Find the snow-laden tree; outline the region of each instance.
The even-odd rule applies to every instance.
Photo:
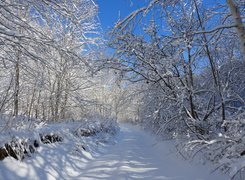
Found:
[[[2,85],[1,92],[1,113],[11,113],[16,116],[21,114],[37,118],[55,120],[67,118],[77,118],[82,114],[84,105],[82,100],[84,95],[83,90],[90,86],[91,76],[94,72],[93,65],[96,54],[97,47],[103,43],[100,34],[100,25],[97,18],[98,6],[91,0],[60,1],[32,0],[23,1],[21,0],[6,0],[0,2],[0,44],[1,72],[3,75],[0,79]]]
[[[226,147],[223,143],[230,141],[226,137],[234,138],[231,132],[234,120],[237,121],[238,130],[244,127],[243,118],[245,101],[244,90],[245,83],[243,79],[245,66],[243,61],[244,53],[241,47],[243,47],[243,26],[240,22],[243,17],[239,11],[242,11],[242,3],[233,3],[236,9],[235,13],[230,6],[230,0],[223,4],[218,4],[206,5],[199,1],[194,0],[170,1],[150,0],[145,7],[140,8],[133,12],[123,19],[118,21],[111,33],[112,37],[111,46],[116,49],[115,58],[108,62],[108,66],[121,71],[120,75],[131,82],[144,84],[148,89],[145,94],[140,112],[140,117],[142,121],[157,132],[168,136],[187,140],[187,142],[207,142],[205,143],[196,144],[189,149],[204,147],[211,141],[218,138],[223,138],[222,143],[218,145],[214,143],[214,148],[220,146],[222,152],[226,152]],[[223,164],[221,162],[222,157],[228,157],[216,150],[218,158],[215,162],[227,168],[232,164],[231,161],[237,162],[241,160],[244,148],[244,131],[238,131],[235,135],[238,140],[234,142],[238,148],[234,148],[234,153],[241,156],[233,156]]]

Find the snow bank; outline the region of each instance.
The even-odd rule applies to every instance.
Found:
[[[12,128],[5,130],[0,133],[0,147],[6,147],[6,144],[12,145],[13,150],[16,152],[17,159],[9,156],[0,161],[0,179],[63,179],[65,174],[67,179],[75,176],[77,171],[79,172],[79,166],[92,159],[100,153],[107,144],[114,143],[114,138],[119,129],[117,123],[111,119],[105,120],[94,119],[92,120],[69,121],[58,123],[45,123],[36,121],[34,122],[22,121],[22,126],[18,126],[15,124]],[[33,145],[34,141],[38,141],[39,147],[34,147],[34,154],[28,149],[30,145]],[[57,137],[62,139],[55,141],[52,140],[48,142],[50,139],[46,138],[47,141],[43,141],[46,136],[51,137]],[[16,159],[22,160],[17,162]]]

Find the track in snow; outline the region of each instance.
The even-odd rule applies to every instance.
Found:
[[[173,146],[168,142],[162,142],[156,144],[156,140],[151,136],[142,130],[132,125],[121,125],[121,131],[118,138],[118,142],[115,146],[111,146],[107,153],[89,162],[86,167],[82,170],[82,179],[110,179],[114,180],[137,179],[145,179],[149,180],[158,179],[165,180],[165,179],[188,180],[224,180],[229,178],[218,173],[210,174],[210,169],[201,165],[191,165],[190,162],[183,161],[176,156],[176,152],[171,153],[169,149]]]

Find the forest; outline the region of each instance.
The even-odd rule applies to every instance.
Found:
[[[228,175],[229,179],[245,180],[245,2],[241,0],[144,0],[132,11],[125,16],[120,16],[108,31],[103,30],[100,18],[100,0],[0,0],[0,169],[6,169],[8,161],[24,161],[35,152],[39,152],[40,146],[47,148],[46,153],[61,148],[57,145],[53,150],[52,144],[71,142],[65,146],[73,152],[77,151],[84,156],[85,151],[97,152],[97,143],[116,144],[115,138],[120,137],[120,128],[125,123],[137,126],[163,141],[174,142],[175,153],[187,161],[203,162],[212,168],[212,172],[218,172]],[[15,176],[0,173],[0,179],[14,179]],[[74,179],[70,176],[53,177],[46,176],[46,179]],[[127,0],[128,4],[138,3],[134,0]],[[42,179],[39,173],[35,179]],[[34,175],[25,178],[33,179]]]

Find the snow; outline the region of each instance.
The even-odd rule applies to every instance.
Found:
[[[230,178],[217,172],[210,174],[212,169],[202,165],[192,164],[188,161],[181,160],[177,155],[172,142],[168,141],[160,142],[154,137],[138,127],[127,124],[122,124],[120,132],[116,137],[117,143],[115,144],[112,138],[101,137],[101,135],[97,136],[89,137],[84,138],[80,144],[84,144],[89,150],[86,151],[79,148],[74,149],[71,143],[66,142],[50,144],[45,144],[38,149],[38,153],[35,153],[32,157],[25,159],[21,162],[11,158],[7,158],[0,162],[0,180],[9,179],[7,180],[24,179],[40,180],[46,179],[50,180],[55,179],[111,179],[115,180],[134,179],[160,179],[197,180],[225,180]]]
[[[191,164],[189,161],[183,161],[178,157],[176,155],[172,142],[159,142],[153,137],[139,128],[131,125],[121,125],[121,131],[118,137],[118,143],[110,148],[107,153],[89,162],[83,171],[83,178],[86,179],[147,179],[168,179],[195,180],[199,179],[200,180],[221,180],[230,179],[226,176],[222,175],[217,172],[210,174],[212,169],[202,165]]]

